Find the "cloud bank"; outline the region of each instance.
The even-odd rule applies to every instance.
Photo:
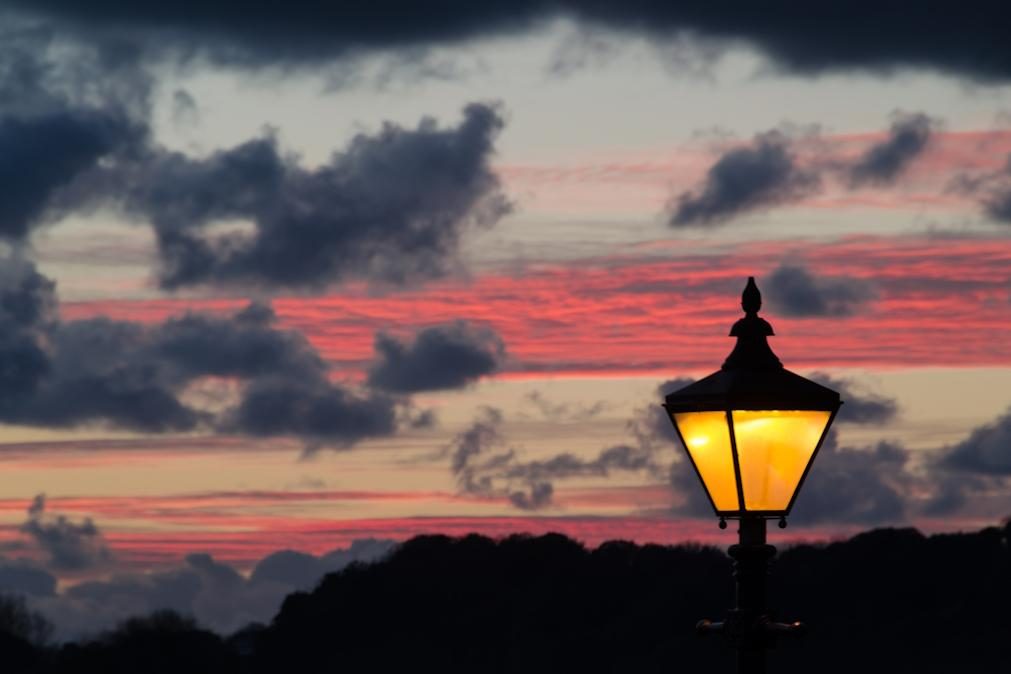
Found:
[[[859,70],[885,72],[904,67],[931,69],[981,80],[1006,80],[1011,74],[1011,58],[1002,27],[1008,18],[1005,6],[980,0],[961,5],[956,12],[948,4],[932,0],[918,7],[915,13],[883,11],[879,3],[859,2],[844,6],[814,5],[796,0],[781,0],[757,12],[748,4],[669,3],[656,0],[642,0],[616,4],[577,0],[524,0],[480,3],[450,2],[426,9],[405,1],[361,6],[351,13],[345,7],[298,0],[286,4],[283,13],[268,5],[231,2],[202,3],[189,1],[140,7],[125,0],[104,0],[84,6],[71,0],[4,0],[3,6],[40,20],[55,22],[63,32],[119,43],[154,57],[170,52],[177,58],[204,57],[220,63],[243,67],[322,62],[366,50],[402,50],[530,31],[558,17],[569,17],[590,27],[642,35],[661,44],[687,34],[722,45],[746,43],[762,52],[781,69],[804,74]]]
[[[362,539],[353,542],[349,548],[334,550],[319,556],[288,550],[275,551],[258,562],[248,577],[233,567],[204,553],[191,553],[176,567],[149,573],[115,573],[106,579],[84,581],[54,593],[55,578],[39,567],[24,567],[43,580],[32,585],[21,583],[11,589],[26,597],[29,607],[41,613],[54,624],[56,641],[78,640],[110,629],[130,618],[150,615],[157,611],[170,610],[193,618],[203,627],[228,635],[252,623],[268,624],[280,608],[284,598],[293,592],[312,590],[327,573],[336,572],[355,562],[365,563],[385,557],[396,545],[392,540]],[[0,580],[5,570],[23,567],[0,566]]]
[[[118,321],[103,317],[65,321],[58,316],[55,285],[16,253],[0,263],[0,422],[53,427],[101,425],[151,433],[201,431],[262,437],[291,436],[303,439],[309,447],[347,447],[367,438],[393,435],[403,422],[415,424],[408,397],[392,393],[458,388],[493,370],[505,349],[500,337],[488,328],[475,329],[461,322],[420,332],[404,352],[379,349],[379,359],[373,371],[377,388],[335,382],[325,359],[301,333],[280,328],[270,305],[254,302],[228,316],[188,311],[155,324]],[[208,379],[234,384],[235,393],[210,406],[196,404],[191,393]],[[456,370],[431,370],[439,364],[430,358],[455,359]]]

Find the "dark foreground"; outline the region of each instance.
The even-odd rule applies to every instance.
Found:
[[[497,542],[476,535],[464,538],[418,537],[404,544],[387,561],[327,576],[314,592],[291,594],[270,626],[251,626],[229,638],[220,638],[171,613],[131,621],[93,642],[53,648],[35,646],[16,636],[0,633],[0,667],[4,672],[145,673],[311,672],[558,673],[573,672],[658,673],[734,671],[729,645],[719,637],[696,637],[693,626],[700,617],[720,618],[733,601],[730,562],[723,552],[714,548],[644,546],[612,541],[591,552],[559,534],[536,538],[513,537]],[[803,619],[810,627],[805,639],[783,643],[770,653],[770,672],[1011,672],[1011,525],[971,534],[924,536],[911,529],[874,530],[833,545],[786,549],[773,566],[769,594],[780,619]]]

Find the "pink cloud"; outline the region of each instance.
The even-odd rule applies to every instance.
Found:
[[[489,273],[465,282],[446,282],[403,293],[379,296],[355,289],[318,298],[279,298],[274,305],[283,325],[302,331],[337,367],[341,376],[359,376],[372,355],[372,341],[376,330],[412,331],[426,325],[463,318],[494,327],[504,338],[512,359],[502,377],[527,377],[675,373],[711,369],[720,363],[731,345],[725,334],[738,313],[737,294],[747,275],[763,277],[784,261],[805,263],[814,274],[864,279],[876,287],[877,296],[864,312],[845,318],[784,318],[767,306],[765,313],[778,332],[773,346],[791,368],[842,366],[893,367],[1011,365],[1011,341],[993,338],[1011,331],[1008,297],[1011,287],[1011,241],[1006,239],[857,236],[826,243],[792,240],[729,246],[696,254],[682,251],[680,241],[643,246],[637,257],[586,260],[570,265],[539,265],[520,274]],[[63,305],[68,318],[101,315],[150,322],[187,309],[222,311],[235,308],[239,301],[162,299],[146,301],[104,301]]]

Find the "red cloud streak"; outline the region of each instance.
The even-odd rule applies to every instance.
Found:
[[[731,347],[726,332],[739,313],[738,294],[748,274],[763,279],[782,262],[803,263],[816,276],[842,276],[866,280],[876,288],[876,298],[861,311],[849,317],[784,318],[767,303],[765,313],[778,331],[773,345],[789,367],[860,366],[864,367],[1001,366],[1011,365],[1011,340],[998,338],[1011,333],[1011,239],[988,238],[859,236],[826,243],[798,240],[755,243],[693,252],[686,241],[646,246],[635,258],[585,260],[567,265],[545,265],[511,273],[487,273],[466,281],[450,281],[379,297],[358,287],[322,297],[279,298],[273,302],[283,326],[302,331],[345,374],[359,376],[372,356],[372,341],[377,329],[405,333],[432,324],[463,318],[488,325],[502,333],[512,358],[503,376],[526,377],[675,373],[713,369]],[[62,313],[70,319],[101,315],[150,322],[187,310],[226,311],[243,303],[233,299],[162,299],[147,301],[108,301],[65,304]]]

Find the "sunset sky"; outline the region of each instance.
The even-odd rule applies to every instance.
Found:
[[[664,391],[715,370],[733,346],[729,333],[747,276],[756,276],[775,335],[771,345],[788,368],[839,389],[847,403],[780,540],[827,539],[886,524],[936,531],[975,529],[1011,516],[1011,57],[1003,23],[980,13],[882,17],[782,1],[773,12],[685,9],[658,2],[375,3],[350,11],[290,1],[283,13],[262,3],[3,1],[0,23],[0,589],[24,592],[68,637],[165,604],[185,608],[222,632],[271,616],[284,593],[351,558],[324,554],[354,544],[364,559],[411,535],[561,531],[591,545],[610,539],[727,544],[658,409]]]

